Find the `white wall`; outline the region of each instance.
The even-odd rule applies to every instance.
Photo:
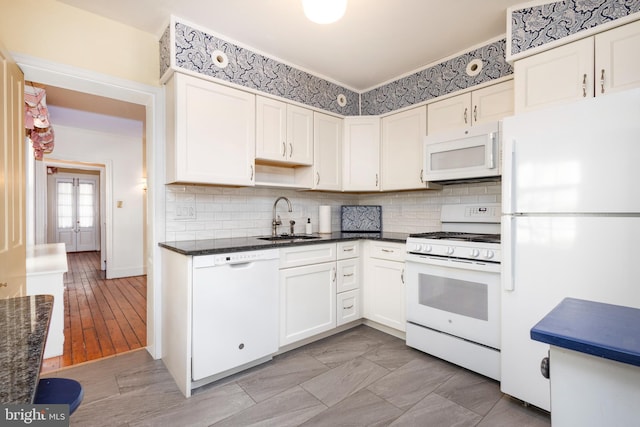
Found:
[[[138,138],[65,126],[54,125],[55,135],[55,147],[53,152],[44,159],[66,160],[111,165],[106,175],[112,179],[111,198],[106,200],[107,218],[111,216],[111,241],[107,243],[107,251],[112,255],[108,266],[109,278],[122,277],[145,274],[144,253],[144,191],[142,187],[143,167],[143,154],[142,139]],[[122,208],[117,208],[117,201],[122,201]]]
[[[383,231],[405,233],[435,231],[440,230],[440,207],[445,204],[500,202],[501,183],[484,183],[449,185],[438,191],[418,191],[365,194],[334,193],[254,188],[226,188],[206,186],[192,186],[170,185],[166,186],[166,241],[196,240],[264,235],[269,235],[273,203],[278,196],[286,196],[293,203],[293,211],[290,215],[286,210],[286,203],[279,201],[278,210],[283,222],[280,231],[285,231],[290,217],[296,221],[296,232],[303,233],[306,218],[311,218],[314,232],[318,232],[318,206],[326,204],[332,206],[332,229],[338,232],[340,228],[340,205],[351,204],[382,205],[383,219]],[[179,206],[195,206],[196,220],[176,220],[176,211]]]

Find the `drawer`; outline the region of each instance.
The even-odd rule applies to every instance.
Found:
[[[354,241],[349,241],[341,242],[337,243],[337,260],[359,257],[360,255],[360,243],[359,239]]]
[[[336,243],[328,243],[326,244],[316,244],[300,246],[288,247],[280,249],[280,262],[279,267],[280,269],[307,265],[336,261]]]
[[[394,261],[404,262],[405,258],[406,250],[405,245],[396,243],[388,242],[370,242],[370,257],[384,259]]]
[[[361,275],[360,268],[360,259],[349,259],[347,260],[341,260],[337,262],[337,293],[360,288],[360,279]]]
[[[360,289],[357,289],[337,294],[337,315],[336,324],[339,326],[355,320],[360,319],[362,316]]]

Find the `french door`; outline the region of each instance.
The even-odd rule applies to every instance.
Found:
[[[94,251],[99,249],[98,232],[99,228],[98,211],[98,179],[94,177],[55,177],[55,238],[57,243],[65,243],[67,252]]]

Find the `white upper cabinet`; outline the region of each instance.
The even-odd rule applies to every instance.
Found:
[[[631,23],[516,61],[514,65],[515,81],[515,112],[527,111],[580,99],[603,95],[640,86],[640,29],[640,20]]]
[[[313,189],[341,191],[342,187],[342,143],[343,131],[342,124],[343,120],[326,114],[314,112],[314,166]]]
[[[514,83],[512,79],[504,82],[479,89],[471,92],[472,100],[471,119],[472,125],[476,125],[491,122],[495,122],[513,114],[514,110]]]
[[[593,38],[589,37],[515,62],[514,67],[515,97],[515,112],[518,113],[552,105],[560,104],[579,99],[593,97],[593,72],[594,68],[593,45]]]
[[[167,182],[233,185],[250,186],[254,184],[255,172],[254,160],[255,156],[255,96],[249,93],[175,72],[167,83]]]
[[[299,165],[313,165],[313,111],[270,98],[256,96],[256,159],[284,164]]]
[[[383,191],[418,189],[425,188],[422,166],[423,160],[423,144],[427,129],[427,107],[423,106],[381,118],[382,131],[381,174]]]
[[[359,116],[344,118],[343,163],[343,191],[378,191],[380,187],[380,118],[376,116]]]
[[[489,86],[429,104],[427,107],[428,127],[427,131],[429,135],[442,131],[467,127],[478,124],[499,120],[513,113],[514,99],[514,82],[510,80]]]
[[[637,87],[640,87],[640,20],[605,32],[595,36],[595,88],[596,96]]]

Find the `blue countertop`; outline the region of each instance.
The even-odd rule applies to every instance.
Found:
[[[555,346],[612,360],[633,365],[640,366],[640,309],[571,298],[566,298],[531,329],[531,339]]]
[[[267,240],[259,240],[260,236],[235,238],[179,241],[159,243],[160,247],[185,255],[193,256],[235,252],[303,245],[317,244],[364,239],[382,241],[386,241],[405,244],[409,233],[370,232],[366,233],[344,232],[335,232],[330,234],[313,234],[318,238],[309,240],[288,240],[275,242]]]

